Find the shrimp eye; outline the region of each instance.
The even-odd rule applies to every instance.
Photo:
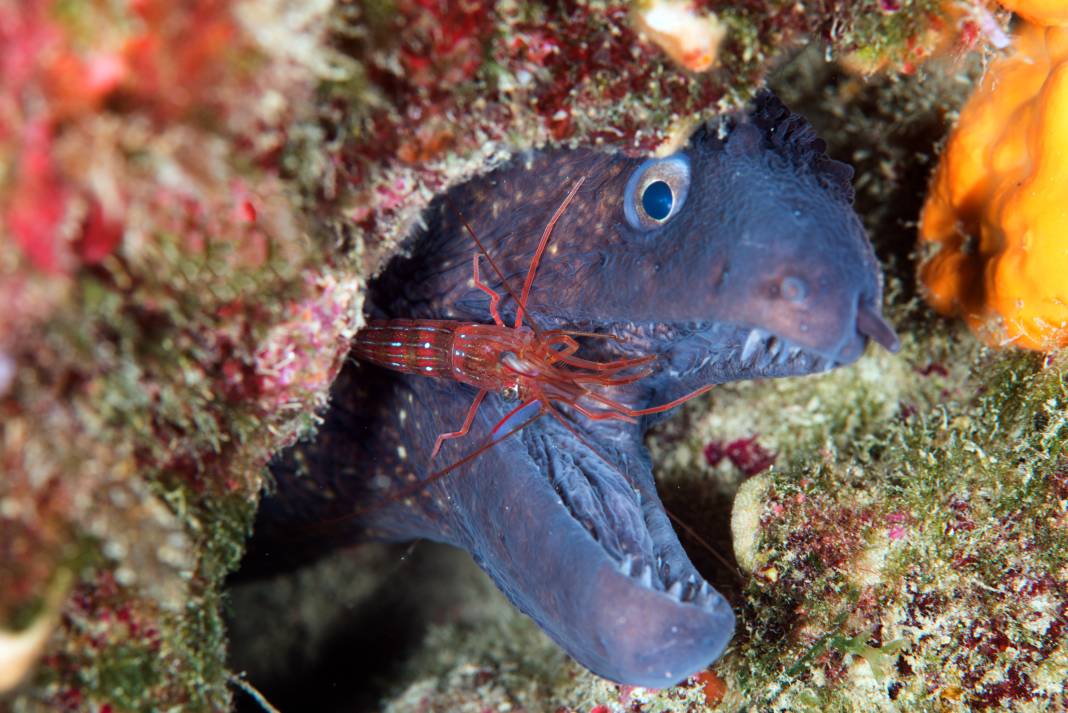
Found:
[[[624,212],[629,225],[640,230],[648,230],[661,226],[678,213],[685,201],[690,183],[690,165],[688,157],[683,153],[660,159],[650,159],[639,165],[629,179],[624,196]]]
[[[808,289],[807,285],[803,279],[795,276],[791,276],[783,279],[780,284],[779,294],[784,299],[790,302],[799,303],[805,300],[808,295]]]

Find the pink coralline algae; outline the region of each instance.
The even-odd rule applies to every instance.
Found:
[[[726,444],[719,441],[713,441],[707,444],[704,450],[704,455],[708,465],[715,468],[724,458],[728,460],[746,476],[751,476],[761,472],[772,466],[776,459],[776,454],[769,451],[757,442],[757,436],[747,438],[737,439]]]
[[[346,346],[335,325],[347,323],[355,312],[354,285],[339,282],[333,276],[320,276],[308,287],[308,299],[288,305],[289,319],[275,325],[264,339],[255,355],[255,370],[258,377],[260,406],[268,413],[296,406],[302,410],[305,403],[326,391],[337,371],[339,354],[343,353]]]
[[[14,157],[11,189],[0,201],[0,220],[33,267],[45,272],[72,272],[79,264],[99,262],[120,244],[127,200],[119,186],[107,183],[107,177],[70,175],[80,169],[69,164],[81,158],[60,144],[65,125],[90,117],[107,105],[136,107],[136,112],[161,123],[212,108],[216,100],[210,90],[219,78],[220,64],[233,50],[228,43],[238,29],[223,3],[204,0],[194,3],[190,12],[179,17],[165,9],[165,3],[150,1],[136,3],[126,31],[114,30],[91,42],[73,18],[64,16],[51,1],[33,0],[18,7],[0,7],[0,94],[6,99],[0,106],[0,140]]]

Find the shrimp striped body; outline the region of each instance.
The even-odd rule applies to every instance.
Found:
[[[524,355],[534,352],[536,336],[529,327],[509,328],[467,322],[443,320],[398,320],[372,321],[355,336],[352,353],[359,359],[396,371],[458,381],[487,391],[499,391],[517,383],[517,374],[506,363],[505,354]]]

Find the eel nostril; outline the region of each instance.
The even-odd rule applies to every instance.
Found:
[[[790,302],[799,303],[806,299],[809,291],[806,283],[802,278],[795,276],[788,276],[781,281],[779,293],[782,298]]]
[[[856,327],[859,333],[872,339],[889,351],[895,354],[900,348],[900,341],[893,329],[876,309],[869,305],[862,302],[858,307]]]

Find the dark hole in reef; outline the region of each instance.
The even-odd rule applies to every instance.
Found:
[[[414,546],[366,544],[340,552],[305,570],[234,585],[229,592],[227,623],[231,638],[229,665],[234,672],[247,672],[246,679],[274,706],[283,712],[311,710],[323,713],[368,713],[381,710],[383,699],[397,693],[396,686],[411,677],[404,667],[422,647],[430,626],[447,621],[476,621],[485,602],[485,589],[493,587],[463,552],[443,545],[421,542]],[[262,713],[262,708],[246,693],[234,687],[235,710],[244,713]]]
[[[743,602],[742,589],[748,577],[740,569],[735,558],[730,528],[731,515],[737,484],[727,484],[710,477],[664,477],[654,462],[654,472],[658,494],[672,521],[672,525],[684,549],[698,572],[730,602],[736,611]],[[685,414],[676,414],[674,418],[665,420],[651,429],[645,440],[657,440],[664,446],[681,442],[693,426]]]
[[[676,521],[672,524],[683,547],[700,574],[736,607],[740,601],[744,575],[738,576],[740,571],[734,556],[730,528],[730,519],[734,493],[713,487],[699,478],[658,482],[658,492],[665,507],[672,517],[687,527],[681,527]]]

